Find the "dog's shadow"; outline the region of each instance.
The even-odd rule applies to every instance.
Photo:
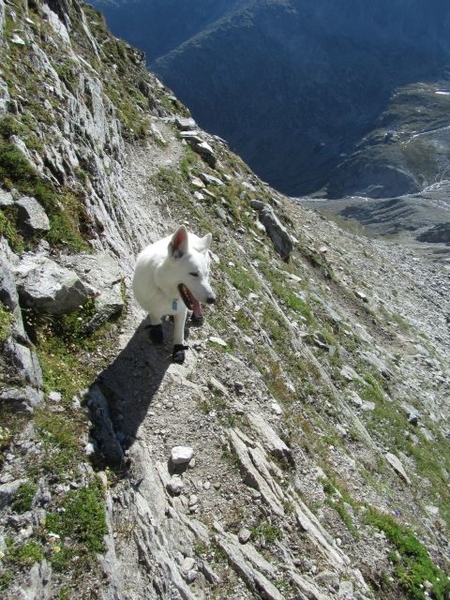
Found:
[[[172,338],[173,326],[168,320],[163,322],[164,339],[169,341],[161,345],[155,345],[150,341],[149,330],[149,321],[147,317],[140,325],[124,348],[107,368],[101,372],[91,385],[86,395],[86,402],[93,427],[91,433],[95,445],[94,462],[100,467],[108,466],[116,468],[127,467],[126,451],[134,442],[140,425],[145,418],[156,392],[159,388],[167,370],[172,363],[172,347],[169,342]]]

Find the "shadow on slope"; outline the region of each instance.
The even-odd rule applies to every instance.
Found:
[[[161,346],[154,345],[149,338],[148,328],[149,322],[147,317],[140,325],[125,347],[108,368],[103,371],[91,385],[86,396],[87,404],[93,426],[91,433],[97,447],[94,461],[102,466],[107,465],[117,468],[126,467],[126,451],[133,443],[137,437],[139,428],[166,373],[172,362],[172,323],[166,320],[163,324],[166,343]]]

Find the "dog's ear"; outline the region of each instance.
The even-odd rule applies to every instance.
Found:
[[[201,251],[208,250],[210,247],[212,238],[212,234],[208,233],[196,243],[195,248],[197,251]]]
[[[169,255],[175,258],[180,258],[187,252],[188,248],[188,233],[186,227],[183,225],[178,228],[178,229],[173,235],[168,247],[169,251]]]

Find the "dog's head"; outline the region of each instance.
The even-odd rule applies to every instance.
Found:
[[[211,232],[201,238],[188,233],[186,227],[182,224],[173,235],[168,247],[169,255],[176,263],[176,271],[178,279],[177,286],[183,301],[188,309],[192,310],[194,305],[195,300],[204,304],[214,304],[216,297],[209,283],[209,275],[210,259],[209,250],[212,237]]]

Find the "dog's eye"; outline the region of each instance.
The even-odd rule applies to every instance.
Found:
[[[194,277],[199,277],[199,273],[197,272],[190,272],[189,274]]]

